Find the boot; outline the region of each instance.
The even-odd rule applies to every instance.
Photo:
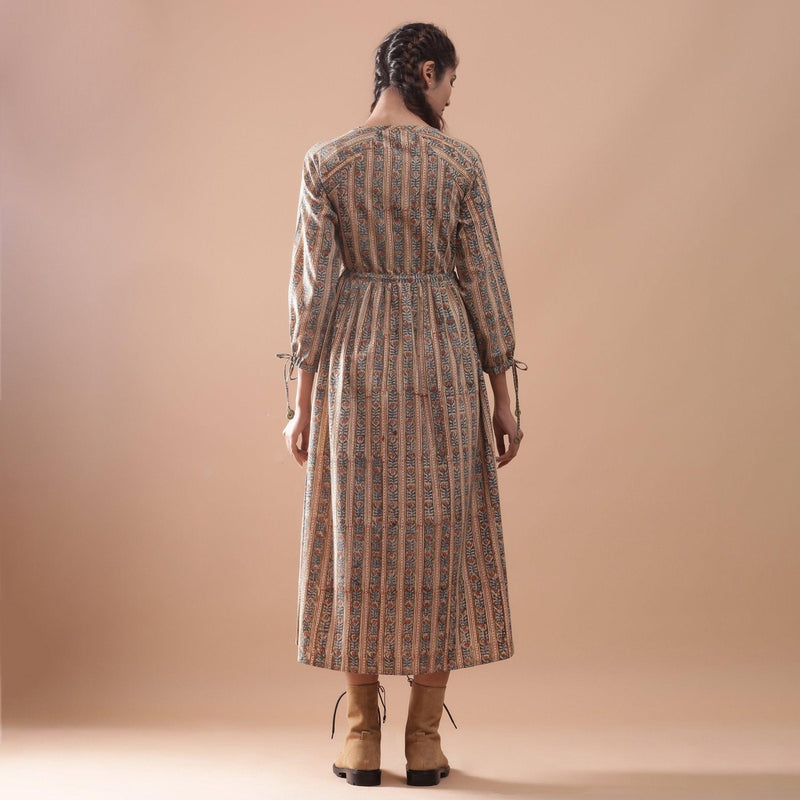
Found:
[[[405,733],[405,745],[407,785],[424,786],[439,784],[441,778],[449,775],[450,769],[449,763],[441,748],[441,742],[438,730],[444,704],[445,687],[427,687],[408,678],[411,690]],[[446,710],[456,728],[449,709]]]
[[[346,691],[339,696],[334,710],[332,726],[332,739],[335,731],[335,717],[339,702],[346,693],[348,700],[347,716],[349,727],[343,749],[333,764],[333,772],[339,777],[345,777],[348,784],[367,786],[379,785],[381,780],[380,759],[381,717],[378,705],[379,696],[384,706],[383,722],[386,718],[385,701],[379,694],[386,691],[379,681],[362,685],[349,685]]]

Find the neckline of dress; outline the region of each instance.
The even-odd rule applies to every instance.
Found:
[[[360,126],[356,126],[354,130],[364,130],[388,128],[414,128],[435,130],[432,126],[428,125],[406,124],[382,124],[380,125]]]

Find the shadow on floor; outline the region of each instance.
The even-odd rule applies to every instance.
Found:
[[[451,768],[450,774],[434,789],[463,794],[473,794],[477,797],[511,797],[598,800],[629,797],[638,800],[711,800],[718,797],[727,800],[800,800],[800,773],[714,773],[625,772],[565,773],[562,781],[552,782],[507,781],[479,776]],[[419,791],[418,787],[407,786],[405,775],[384,769],[382,776],[382,786],[403,787]]]

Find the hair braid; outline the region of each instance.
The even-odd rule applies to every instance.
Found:
[[[444,119],[429,104],[425,95],[425,84],[419,71],[420,65],[429,60],[434,62],[434,72],[436,81],[440,80],[448,68],[456,68],[458,61],[453,44],[444,31],[431,23],[409,23],[394,30],[386,36],[377,49],[375,59],[375,78],[374,97],[370,110],[374,109],[384,89],[394,85],[400,92],[406,106],[433,127],[441,130],[444,126]]]

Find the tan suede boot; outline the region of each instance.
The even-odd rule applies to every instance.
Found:
[[[343,749],[333,764],[333,772],[339,777],[345,777],[348,784],[367,786],[379,785],[381,781],[380,759],[381,719],[378,703],[380,692],[385,692],[384,687],[377,681],[362,685],[349,685],[346,691],[341,694],[334,709],[332,728],[332,739],[334,734],[336,709],[344,694],[348,696],[347,715],[349,726]],[[381,696],[384,707],[384,722],[385,720],[385,702]]]
[[[438,729],[444,705],[444,695],[447,687],[428,687],[410,679],[411,691],[405,733],[405,745],[407,785],[424,786],[439,784],[441,778],[449,775],[450,769],[449,763],[441,748],[441,741]],[[448,709],[448,714],[455,725]]]

